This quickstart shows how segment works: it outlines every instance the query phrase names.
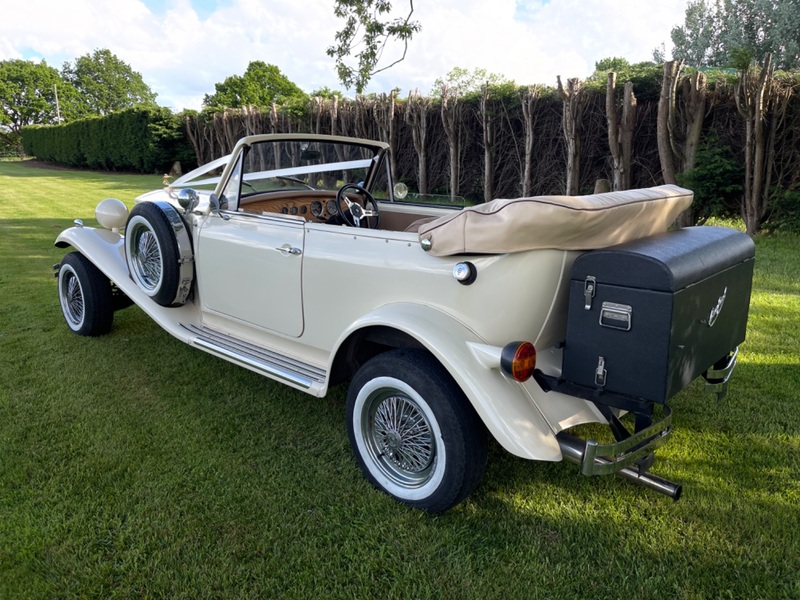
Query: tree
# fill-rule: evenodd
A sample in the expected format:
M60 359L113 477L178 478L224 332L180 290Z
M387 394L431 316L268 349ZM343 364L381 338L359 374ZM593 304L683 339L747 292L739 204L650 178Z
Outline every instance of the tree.
M464 105L457 94L451 93L448 85L443 85L441 89L441 116L445 133L448 143L450 170L450 199L454 202L459 192L463 142L463 111Z
M744 195L742 201L742 215L748 234L752 235L758 232L767 216L775 191L772 186L776 139L787 113L788 103L792 90L791 86L773 76L772 56L768 53L760 67L741 70L736 87L735 96L738 111L745 122L745 178Z
M411 128L413 144L418 157L417 180L419 194L428 194L427 157L427 148L426 144L427 130L427 116L431 102L431 98L420 95L417 90L409 94L406 108L405 119Z
M405 59L409 42L414 34L421 30L420 22L410 20L414 11L413 0L409 0L409 13L404 17L383 20L392 12L392 4L387 0L335 0L334 13L337 18L344 19L344 27L335 34L335 45L329 47L326 52L330 57L334 58L339 79L347 89L354 87L357 93L362 93L372 76L390 68ZM402 55L386 66L378 68L388 44L392 39L403 43ZM356 48L362 48L355 56L357 66L351 66L345 62L353 53Z
M642 101L654 101L659 97L661 80L661 67L656 62L646 61L632 64L624 58L614 57L608 57L595 63L595 72L584 82L589 89L606 92L609 73L615 73L617 81L621 83L632 82L634 91L638 99Z
M291 103L295 101L305 102L307 98L306 94L283 74L277 66L259 61L251 61L242 76L236 75L229 76L221 83L215 84L215 93L204 97L203 106L211 108L241 108L246 106L271 107L273 103L282 105Z
M66 89L57 70L49 66L45 62L37 63L30 61L16 59L14 60L0 61L0 138L2 145L15 147L21 152L20 139L20 132L23 126L38 124L52 124L57 122L58 111L56 101L56 86L62 86L62 93L66 93Z
M672 56L693 66L727 66L735 59L737 51L743 51L757 62L763 62L768 53L773 54L773 62L778 69L793 69L800 66L800 0L693 0L687 6L684 25L673 28L671 35L675 48Z
M607 118L609 147L612 155L613 179L613 190L626 190L630 188L632 162L633 136L636 123L636 115L637 101L633 89L633 83L629 81L625 83L624 87L621 110L618 112L616 97L616 73L610 72L608 76L606 99L606 114Z
M556 77L558 93L562 100L562 129L565 139L567 154L566 195L579 194L581 149L581 137L583 126L583 114L586 104L586 98L585 89L578 78L571 78L567 80L567 87L563 86L560 75Z
M684 66L684 61L669 61L663 64L663 83L658 105L657 122L657 143L662 174L665 184L676 184L678 175L694 169L706 111L708 91L706 75L696 70L687 75L681 76ZM689 207L678 218L676 222L681 227L695 224L695 212L693 207Z
M87 114L105 115L116 111L139 106L156 106L156 95L143 80L141 75L107 49L97 49L91 55L87 54L76 59L74 65L66 61L62 68L62 77L78 90L83 110Z
M530 196L533 184L533 175L532 171L535 148L534 143L535 139L534 134L534 128L536 121L538 104L542 89L538 86L528 86L522 93L521 106L525 128L525 147L524 164L521 184L522 196L526 197Z
M721 51L719 45L720 26L721 26L719 13L720 7L719 1L715 6L705 0L692 0L686 7L684 26L675 26L671 32L671 38L674 45L673 54L674 59L683 61L697 67L713 64L721 67Z
M470 94L481 95L483 86L495 88L502 86L513 85L513 81L500 74L487 72L485 69L475 68L471 71L460 67L454 67L447 75L436 79L430 96L438 96L446 86L450 98L462 98Z

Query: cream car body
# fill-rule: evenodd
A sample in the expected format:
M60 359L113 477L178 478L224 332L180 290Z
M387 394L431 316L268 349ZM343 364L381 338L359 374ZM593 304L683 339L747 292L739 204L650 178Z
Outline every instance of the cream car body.
M181 273L191 272L187 297L167 307L157 302L132 271L125 240L127 211L113 201L103 201L96 212L103 230L77 225L58 235L58 247L71 247L87 259L119 290L173 336L197 348L311 394L323 397L332 383L349 379L372 357L394 347L423 351L446 370L489 432L507 451L530 460L582 460L581 451L557 436L567 428L588 422L606 423L607 419L592 401L543 388L535 377L517 382L501 367L503 348L516 340L528 340L538 349L537 368L546 375L558 378L561 368L561 342L565 335L569 270L582 248L518 248L505 252L435 254L431 249L444 234L408 225L421 218L437 223L454 219L462 209L396 201L384 143L325 136L283 135L247 137L238 143L231 155L175 181L170 187L138 197L137 204L149 203L172 215L177 239L189 239L191 257L180 258ZM383 195L379 200L381 227L373 228L321 221L310 213L317 200L324 208L336 191L318 189L317 165L303 167L298 156L332 143L340 154L352 144L368 148L358 159L339 160L336 167L367 172L363 187ZM402 501L436 512L448 508L471 490L426 503L428 485L405 462L385 473L380 468L361 465L374 484ZM261 144L299 144L291 165L262 165L260 174L289 187L256 193L242 157ZM442 467L445 449L435 445L423 459ZM651 486L676 496L681 488L651 477ZM630 460L616 468L644 481L649 476L629 469ZM671 199L687 195L676 187L655 195ZM471 283L456 278L457 267L477 275ZM79 331L66 306L65 315L72 329ZM514 245L526 237L510 231Z

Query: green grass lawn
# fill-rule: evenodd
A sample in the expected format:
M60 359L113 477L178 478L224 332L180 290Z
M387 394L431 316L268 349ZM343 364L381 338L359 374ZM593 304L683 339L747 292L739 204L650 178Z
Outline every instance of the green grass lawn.
M720 402L705 394L699 382L673 399L675 432L670 443L659 452L653 472L685 484L679 503L617 478L585 478L571 464L525 462L492 445L486 478L469 501L436 518L407 508L371 488L358 469L348 446L344 420L344 388L334 389L326 399L315 399L193 349L168 336L135 306L117 313L111 335L92 339L73 335L62 321L52 269L64 253L52 245L57 234L78 217L91 226L96 202L112 195L131 205L136 194L160 187L160 178L30 168L16 161L0 164L0 598L147 597L184 598L274 597L355 598L800 598L800 239L793 237L759 238L749 333L728 397Z

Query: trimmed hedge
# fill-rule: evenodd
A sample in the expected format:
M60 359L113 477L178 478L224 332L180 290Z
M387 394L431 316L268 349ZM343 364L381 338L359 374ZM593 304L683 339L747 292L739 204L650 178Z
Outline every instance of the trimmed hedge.
M194 161L194 152L186 137L182 119L165 108L151 109L135 108L100 117L94 117L53 126L31 126L22 128L22 142L25 153L44 161L72 167L105 170L135 171L145 173L167 173L175 160L191 166Z

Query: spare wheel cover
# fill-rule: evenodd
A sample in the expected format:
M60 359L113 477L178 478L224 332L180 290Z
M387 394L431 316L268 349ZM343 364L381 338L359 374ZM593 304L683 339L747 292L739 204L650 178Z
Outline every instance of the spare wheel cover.
M128 220L125 233L125 253L131 277L142 291L162 306L174 306L184 304L190 292L193 279L193 256L191 239L188 228L177 210L166 201L138 203L133 209Z

